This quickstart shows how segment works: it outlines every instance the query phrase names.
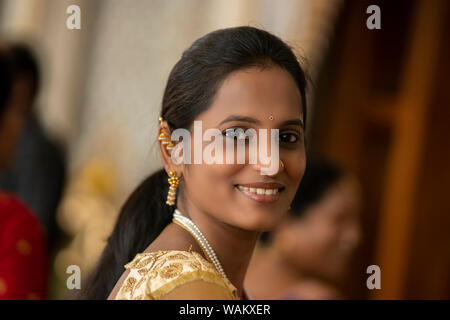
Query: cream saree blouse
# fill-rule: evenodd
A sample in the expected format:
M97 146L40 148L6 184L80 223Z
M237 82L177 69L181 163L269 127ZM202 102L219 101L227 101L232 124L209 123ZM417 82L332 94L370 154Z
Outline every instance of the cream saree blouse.
M129 274L123 282L115 298L117 300L158 300L176 288L184 284L197 280L201 280L218 285L223 288L224 296L232 300L238 300L237 289L229 280L225 278L217 271L212 263L206 260L198 253L194 251L168 250L137 254L133 260L125 265L125 268L130 270Z

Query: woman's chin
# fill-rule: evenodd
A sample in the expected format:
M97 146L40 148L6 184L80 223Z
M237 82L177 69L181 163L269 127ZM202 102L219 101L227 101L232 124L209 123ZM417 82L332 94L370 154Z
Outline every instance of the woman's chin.
M260 232L269 231L275 228L280 221L280 219L276 218L275 215L268 217L267 214L257 213L253 215L250 215L245 219L240 218L240 222L241 228L246 230Z

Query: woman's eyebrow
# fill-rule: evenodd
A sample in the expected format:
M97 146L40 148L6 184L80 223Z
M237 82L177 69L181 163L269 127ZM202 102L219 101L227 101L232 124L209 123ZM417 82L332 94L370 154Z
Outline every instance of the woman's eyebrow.
M295 125L300 126L303 130L304 128L304 124L302 120L300 119L291 119L293 120L288 120L284 121L279 124L279 127L290 125Z
M230 115L230 116L220 122L219 125L220 125L227 122L235 121L250 122L248 123L260 124L260 121L254 118L249 117L245 116L235 115ZM290 119L292 120L288 120L281 122L278 126L280 127L290 125L295 125L300 126L303 130L304 128L304 124L302 120L300 119Z
M234 115L230 115L230 116L220 122L219 125L220 125L227 122L236 121L240 121L252 123L256 124L260 124L260 121L256 119L250 117L244 116Z

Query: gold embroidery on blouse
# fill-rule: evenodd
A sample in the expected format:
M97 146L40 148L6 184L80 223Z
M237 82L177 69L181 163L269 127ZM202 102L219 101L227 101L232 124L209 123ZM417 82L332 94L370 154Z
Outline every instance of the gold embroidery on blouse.
M143 269L140 269L137 271L141 276L145 276L149 271L149 269L141 268Z
M195 262L190 262L189 265L192 269L199 269L201 268L201 264L199 262L193 261Z
M207 260L201 255L195 251L169 250L164 251L146 252L137 254L134 259L124 266L131 271L123 284L116 297L117 300L124 300L136 299L140 300L159 299L166 294L178 286L191 281L201 280L217 284L223 287L229 294L229 299L239 299L236 293L236 289L230 281L222 276L215 268L213 264Z
M165 251L159 251L153 252L156 260L157 260L162 257L162 256L167 255L168 252L171 252L167 250Z
M167 260L171 261L172 260L187 260L189 259L186 255L179 253L177 253L172 255L168 257L167 256Z
M154 265L154 269L160 268L161 267L166 263L167 259L168 258L164 258L164 259L156 261Z
M122 289L124 293L131 292L131 296L132 295L135 283L136 283L136 279L133 277L129 277L131 278L128 278L125 284Z
M198 259L203 260L201 261L205 261L209 263L210 263L209 261L205 260L205 258L201 255L198 253L194 251L192 251L192 254Z
M136 284L133 290L133 291L137 289L139 289L139 288L146 279L145 277L142 277Z
M178 276L182 273L183 269L183 265L180 263L173 263L169 265L160 270L160 272L159 273L162 278L167 279L173 278Z
M158 272L157 270L153 270L151 271L147 274L149 278L149 279L153 279L157 277L158 276Z
M143 259L135 264L134 266L133 264L133 267L139 269L147 266L149 263L154 262L154 258L153 257L149 257L145 259Z

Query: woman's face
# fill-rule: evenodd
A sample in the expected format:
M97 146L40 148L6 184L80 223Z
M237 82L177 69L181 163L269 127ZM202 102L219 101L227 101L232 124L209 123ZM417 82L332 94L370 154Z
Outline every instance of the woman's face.
M223 132L224 147L222 164L196 164L185 165L183 175L186 197L200 212L204 212L225 223L242 229L258 231L269 230L275 226L286 212L294 196L303 175L306 166L301 94L292 76L282 68L272 66L264 69L252 68L236 71L228 76L221 85L210 108L194 119L202 123L202 135L207 129L215 128ZM262 164L258 159L257 164L249 164L249 142L245 144L245 164L237 164L236 139L229 134L231 128L255 129L257 133L262 129L267 129L267 138L265 142L269 157L271 148L271 129L279 129L279 158L284 164L284 168L278 167L268 175L261 174L261 167L263 172L270 173L266 169L271 166L266 163ZM234 162L227 165L225 142L234 140ZM255 183L274 183L278 185L254 186ZM212 142L203 142L203 150L208 144ZM278 194L271 194L274 188ZM236 116L242 119L229 119ZM260 143L260 138L258 134L258 148ZM257 195L263 191L265 196ZM271 158L274 164L279 162ZM195 140L194 132L191 140ZM242 190L245 186L249 190ZM224 131L229 129L225 136Z
M331 280L337 280L343 277L360 238L360 230L359 217L360 201L357 187L353 180L345 179L331 188L318 203L310 207L302 218L293 218L289 223L285 223L278 237L278 246L283 251L283 255L306 274L318 276Z

